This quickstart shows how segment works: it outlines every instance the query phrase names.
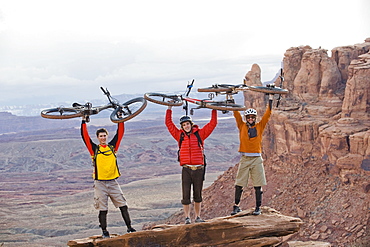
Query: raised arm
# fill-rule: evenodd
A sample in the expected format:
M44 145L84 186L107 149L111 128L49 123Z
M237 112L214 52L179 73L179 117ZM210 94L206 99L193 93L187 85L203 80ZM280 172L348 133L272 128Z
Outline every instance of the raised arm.
M94 152L96 145L97 144L93 143L88 133L87 125L85 120L82 120L81 127L81 133L82 139L86 146L91 156L94 156Z
M273 96L271 93L269 96L269 101L265 112L260 122L260 123L263 127L264 128L269 120L269 119L271 115L272 109Z
M199 130L199 132L201 136L202 140L204 140L212 133L216 126L218 122L217 117L217 110L212 110L211 114L211 118L210 122L206 124L203 128Z
M115 147L115 151L117 152L119 148L121 141L124 135L124 124L125 123L121 122L117 124L117 130L115 135L111 141L110 140L109 144L114 146Z
M234 118L235 118L238 129L240 129L243 124L245 124L243 120L242 121L242 117L239 111L233 111Z
M180 133L182 131L178 128L176 126L173 122L172 117L172 109L170 107L166 110L165 123L165 124L168 130L173 137L174 139L178 141L180 138Z

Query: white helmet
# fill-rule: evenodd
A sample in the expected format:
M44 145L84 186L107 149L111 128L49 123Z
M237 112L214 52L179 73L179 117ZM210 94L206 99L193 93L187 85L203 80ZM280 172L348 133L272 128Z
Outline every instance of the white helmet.
M245 117L247 115L253 115L257 116L257 111L255 109L251 108L247 109L244 113Z

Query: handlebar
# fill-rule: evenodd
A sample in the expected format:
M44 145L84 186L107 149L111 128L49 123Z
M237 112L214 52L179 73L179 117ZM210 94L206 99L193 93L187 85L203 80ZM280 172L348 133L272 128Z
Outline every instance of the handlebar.
M280 87L284 86L283 85L284 79L284 72L282 67L280 70L280 76L279 74L280 82ZM281 97L281 96L280 94L277 100L276 107L278 107L280 103Z
M110 93L107 88L105 89L102 87L100 87L100 88L107 97L109 101L112 105L117 105L117 103L113 101L116 100L112 98Z
M103 91L104 94L108 96L109 95L111 94L109 92L108 89L105 89L102 87L99 88Z
M193 86L195 80L193 79L191 83L188 83L187 88L188 89L185 95L188 96L190 93L191 89Z

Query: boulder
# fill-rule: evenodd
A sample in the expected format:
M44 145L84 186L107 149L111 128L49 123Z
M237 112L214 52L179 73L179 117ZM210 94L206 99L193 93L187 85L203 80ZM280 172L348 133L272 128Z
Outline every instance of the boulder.
M215 218L202 223L171 225L165 224L152 226L151 229L123 235L107 239L96 236L84 239L72 240L68 242L68 246L72 247L93 246L107 247L140 246L256 246L274 246L281 243L283 237L297 232L303 223L301 219L283 215L277 211L271 208L263 207L261 215L257 216L252 215L252 209L245 211L233 216Z
M312 241L305 242L301 241L289 241L288 244L289 247L329 247L333 246L329 243L328 242Z

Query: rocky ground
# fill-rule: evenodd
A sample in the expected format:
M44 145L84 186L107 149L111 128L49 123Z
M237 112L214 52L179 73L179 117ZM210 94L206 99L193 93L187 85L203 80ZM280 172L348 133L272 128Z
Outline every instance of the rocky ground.
M89 155L80 138L78 128L64 128L64 129L17 133L2 135L0 158L0 209L0 242L7 246L65 246L69 239L81 238L101 233L97 221L97 214L92 205L92 187L91 166ZM177 148L176 143L168 133L161 120L157 122L127 124L125 137L117 157L121 162L121 169L122 175L119 180L129 204L134 227L140 230L145 223L166 218L181 209L180 168L176 159ZM221 134L229 125L233 130L232 119L226 119L220 122L220 129L215 132L216 136L208 139L210 145L209 156L210 164L207 170L206 185L210 185L229 165L228 159L233 159L232 151L223 157L218 153L219 149L228 150L235 148L236 139L228 137L236 132ZM119 213L113 207L108 217L111 231L122 235L125 231ZM218 138L228 140L224 145L218 144ZM114 132L114 126L106 126L110 131ZM218 157L219 162L213 162L213 157ZM96 127L90 126L92 134Z
M370 245L370 127L369 123L370 75L370 37L362 44L333 48L331 58L324 49L313 49L308 46L290 48L284 55L285 80L283 86L290 90L277 109L275 100L273 113L265 133L263 144L263 155L268 183L264 190L263 204L279 211L285 215L301 218L304 222L299 232L289 238L293 240L316 240L330 242L333 246L346 247L364 247ZM74 127L10 133L0 135L0 176L1 194L0 243L19 245L25 241L49 241L54 238L73 234L77 228L82 229L84 234L92 234L91 229L98 230L91 208L78 213L63 209L79 207L78 202L87 200L87 193L91 193L90 165L87 152L80 139L78 125ZM127 124L127 132L118 157L124 165L122 180L122 185L165 176L174 176L179 173L176 158L177 146L168 134L163 124L163 117L156 121L141 121L131 125ZM208 173L222 174L204 193L203 217L207 219L230 214L233 202L235 178L238 160L237 150L239 144L237 130L233 119L226 115L206 142L206 154L209 160ZM167 215L159 213L158 219L145 216L140 223L146 227L163 222L172 223L183 223L182 211L177 211L166 220ZM245 105L256 108L260 113L264 112L267 101L263 95L245 93ZM261 85L261 70L257 64L245 76L248 85ZM252 186L245 189L241 205L242 209L250 209L255 205ZM160 205L167 204L169 208L182 206L173 201L165 202L160 200ZM67 198L60 204L55 198ZM114 131L114 126L108 126L110 131ZM97 126L90 126L92 132ZM49 218L61 220L53 222ZM157 208L154 201L151 206ZM197 119L208 117L204 115Z

